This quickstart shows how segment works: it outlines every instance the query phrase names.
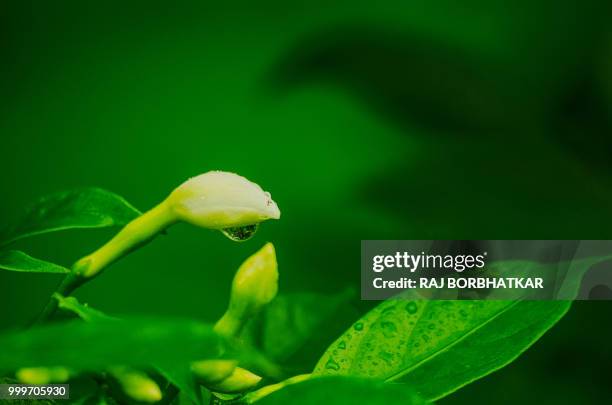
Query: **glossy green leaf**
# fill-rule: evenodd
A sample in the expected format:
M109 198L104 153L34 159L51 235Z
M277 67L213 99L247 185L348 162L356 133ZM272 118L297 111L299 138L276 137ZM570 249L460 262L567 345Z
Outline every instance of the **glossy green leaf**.
M12 271L23 272L48 273L59 273L63 274L71 272L70 270L62 266L49 262L34 258L21 251L15 250L6 250L4 251L0 251L0 269Z
M393 404L410 405L420 405L428 403L405 384L391 384L378 381L359 378L343 377L321 377L290 385L283 388L255 402L262 405L310 405L314 404L337 405L353 405L357 404L378 405L389 405Z
M85 188L56 193L43 197L28 207L20 218L9 228L5 230L0 237L0 244L7 244L19 239L43 233L76 228L99 228L113 226L121 226L126 224L141 213L121 197L111 192L97 188Z
M188 363L162 360L157 362L152 363L165 378L180 389L194 402L200 404L202 401L200 390L195 381L189 367ZM112 320L118 319L107 315L85 304L81 304L75 297L65 297L56 293L53 297L58 300L58 308L72 312L82 319L87 322L96 322Z
M77 320L46 325L27 330L12 331L0 335L0 347L3 353L0 357L0 371L10 371L24 367L43 367L62 366L77 370L102 370L112 365L145 366L158 363L169 364L186 364L196 359L218 358L220 353L228 348L223 339L214 333L210 325L188 320L174 320L131 318L123 320L111 320L92 322L84 322Z
M357 310L349 304L354 295L354 291L348 290L342 293L333 295L324 295L312 293L299 293L280 295L273 301L248 325L244 338L257 348L269 358L281 364L286 365L298 371L311 371L321 353L335 337L345 329L358 314Z
M572 301L530 301L526 299L478 301L456 301L414 300L415 292L407 291L395 298L383 302L355 323L329 347L316 366L314 375L346 375L368 377L397 382L408 382L427 400L438 399L510 363L533 344L569 310ZM610 259L607 257L594 257L554 266L521 261L497 262L490 266L496 273L520 275L534 270L536 265L540 273L551 274L559 269L569 269L561 287L564 297L574 298L578 292L579 282L587 270L596 264Z
M468 383L492 372L511 362L532 344L564 315L571 305L568 301L545 302L531 301L413 301L401 299L393 299L382 303L357 322L328 349L317 365L314 375L347 375L369 377L398 382L409 382L421 395L430 400L438 399Z

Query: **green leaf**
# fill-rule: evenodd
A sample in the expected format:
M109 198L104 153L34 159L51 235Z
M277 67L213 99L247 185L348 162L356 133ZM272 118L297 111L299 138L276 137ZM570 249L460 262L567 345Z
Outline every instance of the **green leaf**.
M0 357L0 371L10 371L25 367L45 367L62 366L76 370L87 370L96 371L103 370L110 366L121 365L139 367L158 363L162 364L187 364L196 359L218 358L225 349L232 355L231 349L222 338L215 333L210 325L188 320L174 320L131 318L124 320L111 320L91 322L84 322L77 320L46 325L28 330L12 331L0 335L0 345L3 353Z
M202 403L201 392L195 380L187 363L176 363L174 360L168 361L163 360L156 363L152 363L165 378L180 389L193 401L198 404ZM86 322L96 322L112 320L118 319L107 315L102 312L92 308L86 304L82 304L74 297L64 297L56 292L53 297L58 300L58 308L74 313Z
M0 269L12 271L23 272L50 273L60 273L64 274L70 272L70 270L59 265L38 259L32 257L21 251L13 250L6 250L4 251L0 251Z
M119 319L107 315L100 311L90 307L86 304L82 304L74 297L65 297L58 293L54 293L52 297L58 301L58 308L72 312L85 321L90 322L114 320L118 320Z
M293 368L297 371L310 371L315 364L320 354L338 334L344 330L359 313L349 304L355 294L351 289L342 293L333 295L325 295L310 293L300 293L280 295L274 300L248 325L244 338L273 361Z
M48 232L77 228L98 228L125 225L141 213L121 197L111 192L97 188L85 188L51 194L40 199L28 207L20 219L2 233L0 240L2 245L27 237Z
M310 405L314 404L337 405L352 405L356 404L381 405L399 404L404 405L420 405L428 403L407 386L403 384L391 384L373 380L347 377L320 377L289 385L255 402L262 405Z
M529 301L412 301L400 299L392 299L382 303L357 322L328 349L315 368L314 375L347 375L367 377L399 382L408 382L426 399L435 400L508 364L530 346L565 314L571 304L566 301L549 302Z
M530 301L526 300L460 301L411 300L415 293L409 290L395 298L383 302L359 320L329 347L317 364L313 375L346 375L368 377L397 382L409 382L421 396L429 400L436 400L510 363L533 344L569 310L572 301ZM490 267L499 274L518 275L535 271L539 273L551 275L560 270L564 276L560 290L564 298L573 299L578 292L580 281L586 271L594 265L610 259L608 257L595 257L554 265L515 261L493 263Z

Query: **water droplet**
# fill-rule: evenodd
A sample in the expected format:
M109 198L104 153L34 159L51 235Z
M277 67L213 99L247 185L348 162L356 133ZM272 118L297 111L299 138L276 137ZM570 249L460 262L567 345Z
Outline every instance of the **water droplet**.
M341 368L340 367L338 363L334 361L334 359L330 357L325 366L326 369L337 371Z
M394 306L390 306L382 310L382 314L390 314L394 312L395 308Z
M459 311L459 312L461 316L461 317L466 318L468 317L468 315L467 311L466 311L462 309L462 310Z
M429 325L428 323L428 329L432 330L436 328L434 327L436 327L434 323L430 323Z
M392 353L384 351L383 351L379 353L379 358L386 362L388 364L392 363L394 357Z
M410 314L414 314L417 312L418 308L415 302L409 302L406 306L405 308L408 313Z
M387 321L381 323L381 327L383 331L384 336L387 338L393 337L397 331L397 327L396 326L393 322Z
M342 341L338 344L338 348L343 350L346 349L346 343L343 341Z
M234 241L245 241L253 237L256 232L258 228L258 224L252 224L254 225L249 225L237 227L224 228L221 231L225 236Z
M363 326L364 326L362 322L359 322L354 325L354 329L357 331L359 331L363 330Z

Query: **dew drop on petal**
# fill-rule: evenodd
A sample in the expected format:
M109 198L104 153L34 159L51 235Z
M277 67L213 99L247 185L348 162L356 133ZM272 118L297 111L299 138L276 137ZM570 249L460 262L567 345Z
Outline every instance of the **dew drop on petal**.
M240 242L241 241L245 241L253 237L256 232L258 228L258 224L252 224L254 225L249 225L237 227L225 228L220 231L231 240Z

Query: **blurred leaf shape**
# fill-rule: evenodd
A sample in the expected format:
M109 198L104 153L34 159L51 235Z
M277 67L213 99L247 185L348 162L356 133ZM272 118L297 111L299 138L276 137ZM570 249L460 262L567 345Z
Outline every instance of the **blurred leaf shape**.
M193 401L197 404L202 404L202 399L201 392L194 379L187 362L177 362L173 359L169 361L163 359L152 363L165 378L177 387L183 392ZM114 320L119 320L102 312L92 308L86 304L82 304L74 297L65 297L56 293L53 297L58 300L58 308L72 312L86 322L96 322Z
M189 320L129 318L122 320L110 320L91 322L84 322L77 320L46 325L23 331L11 331L0 335L0 346L4 354L0 357L0 371L11 371L25 367L47 367L62 366L76 370L100 371L114 365L145 366L157 363L170 364L187 363L195 359L218 358L223 350L230 350L226 342L213 331L211 325Z
M387 30L372 26L346 26L319 33L296 44L277 64L268 75L272 88L284 90L313 81L322 81L341 86L400 128L412 128L416 125L437 130L467 132L508 128L519 128L526 123L543 119L545 96L543 89L530 84L502 60L494 60L473 49L463 49L443 39L430 37L408 30Z
M124 225L142 213L117 194L98 188L83 188L51 194L41 198L27 208L22 216L11 226L2 232L0 239L0 244L4 245L20 239L39 234L75 228L99 228Z
M327 295L312 293L297 293L280 295L268 305L264 309L255 319L248 324L244 338L257 348L269 358L296 373L310 371L323 351L360 313L349 304L356 294L352 289L337 294Z
M390 384L379 381L359 378L343 377L325 377L313 378L305 381L287 386L263 398L255 403L263 405L289 404L296 405L324 404L329 405L351 405L363 403L370 405L387 405L391 404L414 405L426 404L427 402L414 392L409 386L402 384Z
M32 257L21 251L15 250L6 250L4 251L0 251L0 269L19 272L50 273L57 273L62 274L69 273L70 270L62 266Z

